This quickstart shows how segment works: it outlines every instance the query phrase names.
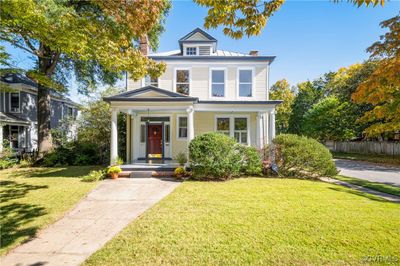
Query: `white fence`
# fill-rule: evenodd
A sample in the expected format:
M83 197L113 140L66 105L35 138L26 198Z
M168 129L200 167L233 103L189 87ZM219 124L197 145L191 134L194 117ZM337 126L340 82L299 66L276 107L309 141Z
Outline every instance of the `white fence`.
M396 155L400 155L400 142L388 142L384 141L380 142L376 141L349 142L341 142L329 141L324 144L328 148L332 151L339 152L353 153L368 154L377 154Z

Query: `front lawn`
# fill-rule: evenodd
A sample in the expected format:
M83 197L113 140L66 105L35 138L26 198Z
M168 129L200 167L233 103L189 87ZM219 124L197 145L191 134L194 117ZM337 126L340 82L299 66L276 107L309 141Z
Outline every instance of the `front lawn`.
M169 196L129 225L116 237L88 259L85 265L240 265L247 264L283 265L360 264L367 263L381 256L392 261L400 258L400 205L376 197L333 184L293 179L242 178L225 182L185 182Z
M366 180L350 177L337 175L334 178L348 183L368 188L385 193L395 195L400 197L400 187L393 186L381 183L373 182Z
M94 183L81 182L79 179L95 167L65 167L63 168L32 168L10 169L0 171L0 212L1 216L0 220L1 238L0 255L2 255L22 242L34 236L38 230L52 223L58 219L68 210L73 206L97 184Z

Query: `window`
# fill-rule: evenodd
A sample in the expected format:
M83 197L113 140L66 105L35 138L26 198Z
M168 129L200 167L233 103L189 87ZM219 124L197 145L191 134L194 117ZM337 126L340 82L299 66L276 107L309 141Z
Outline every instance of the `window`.
M141 143L145 143L146 127L146 125L145 124L141 124L140 131L140 141Z
M150 85L156 87L158 87L158 78L156 77L151 77L147 75L146 77L145 75L144 82L144 86L148 86Z
M170 125L168 124L166 124L164 125L165 129L164 127L165 135L165 141L166 143L170 143Z
M19 147L19 126L10 126L10 140L11 148L14 149L18 149Z
M234 137L238 143L247 144L247 118L234 118Z
M253 77L253 71L250 69L240 69L239 72L239 97L252 97Z
M239 143L243 144L248 145L248 138L249 134L248 129L248 117L240 117L229 116L225 117L216 117L216 131L234 138Z
M217 132L225 134L229 136L230 134L230 118L217 118Z
M69 107L68 106L67 113L68 117L73 117L73 108Z
M214 97L223 97L225 96L224 91L225 93L225 70L217 70L213 69L215 70L211 70L211 96Z
M181 93L187 95L189 95L190 85L190 72L191 71L187 70L179 69L181 70L176 70L176 92Z
M179 116L178 119L178 138L182 139L186 139L187 137L187 117L185 116Z
M197 47L186 47L186 55L197 55Z
M20 112L20 93L18 92L16 93L10 93L10 112Z

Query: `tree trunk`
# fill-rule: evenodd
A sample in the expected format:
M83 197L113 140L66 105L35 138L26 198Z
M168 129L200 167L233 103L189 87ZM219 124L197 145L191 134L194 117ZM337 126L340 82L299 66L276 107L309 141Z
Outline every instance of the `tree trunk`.
M50 91L39 79L38 83L37 106L37 112L38 134L38 145L39 157L42 157L46 153L50 151L52 147L51 128L51 108ZM40 74L49 78L51 78L54 68L54 64L57 62L52 62L53 53L49 47L40 44L40 48L42 55L38 60L39 70Z

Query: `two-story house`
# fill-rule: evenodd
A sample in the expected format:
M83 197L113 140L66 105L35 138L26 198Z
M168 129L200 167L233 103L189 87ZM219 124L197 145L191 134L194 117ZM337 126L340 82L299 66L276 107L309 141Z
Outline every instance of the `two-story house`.
M147 55L156 61L165 62L167 66L165 72L158 78L147 77L142 80L135 80L127 79L127 91L115 96L104 98L112 107L111 161L116 160L118 147L117 134L117 112L123 112L128 114L127 133L127 162L158 158L167 159L172 158L180 152L187 153L188 143L197 135L207 132L214 131L229 135L242 144L255 146L261 148L275 137L275 108L281 101L269 101L269 68L275 57L258 55L258 51L252 51L248 54L234 52L218 49L218 41L203 30L197 28L183 37L179 41L179 50Z
M0 94L0 152L3 147L3 140L8 140L10 146L14 151L19 152L24 151L29 152L37 149L37 84L27 77L21 74L10 73L0 77L0 84L5 85ZM75 119L78 113L78 105L69 99L54 91L51 91L51 119L50 124L51 128L58 128L63 120L67 118ZM75 127L71 127L67 129L67 137L70 139L75 139L77 133Z

